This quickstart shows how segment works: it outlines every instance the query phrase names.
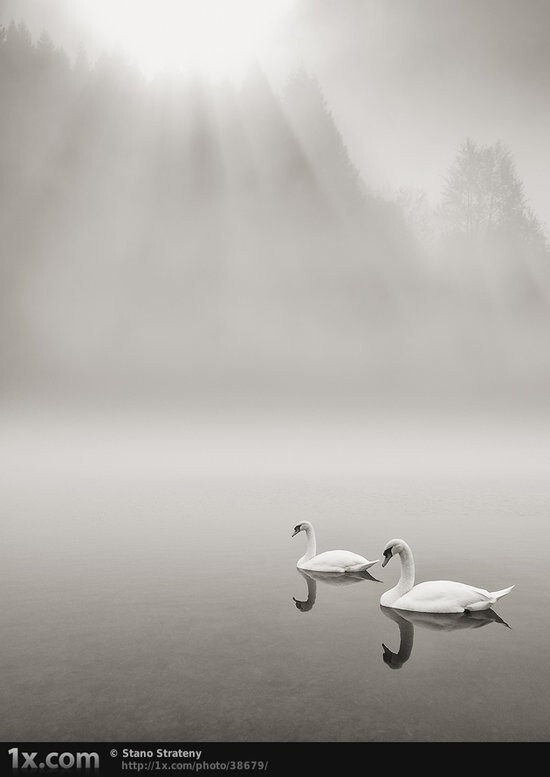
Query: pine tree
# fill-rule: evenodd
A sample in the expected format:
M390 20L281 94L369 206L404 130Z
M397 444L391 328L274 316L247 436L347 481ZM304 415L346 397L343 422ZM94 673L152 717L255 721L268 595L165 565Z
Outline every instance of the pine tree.
M88 57L84 46L81 42L78 47L73 67L75 73L82 76L88 73L90 69Z
M5 37L3 46L5 61L10 68L14 68L19 71L24 70L30 60L30 54L32 54L32 40L30 32L24 23L17 25L12 21L5 32Z
M36 47L39 54L50 55L55 51L55 47L52 39L48 33L45 30L41 35L37 43Z

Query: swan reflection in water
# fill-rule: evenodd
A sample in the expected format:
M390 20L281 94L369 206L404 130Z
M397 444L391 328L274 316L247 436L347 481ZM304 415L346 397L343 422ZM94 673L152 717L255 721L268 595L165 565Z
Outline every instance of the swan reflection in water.
M450 614L429 613L398 610L389 607L379 606L385 616L397 623L400 637L400 645L397 653L393 652L383 643L383 661L392 669L399 669L408 661L412 653L414 638L414 627L416 626L434 631L446 632L464 629L477 629L494 622L510 627L497 613L490 609L468 613Z
M366 581L382 582L366 571L354 573L324 573L297 569L298 574L302 576L305 580L307 585L307 600L299 600L293 597L297 609L303 612L307 612L311 610L315 604L317 592L317 583L318 581L331 586L344 586L351 585Z

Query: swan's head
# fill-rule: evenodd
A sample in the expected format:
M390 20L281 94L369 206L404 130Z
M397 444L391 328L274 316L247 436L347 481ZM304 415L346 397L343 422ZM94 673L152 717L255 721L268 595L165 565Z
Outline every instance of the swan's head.
M388 562L394 555L398 555L405 550L406 544L403 540L399 539L391 539L386 545L383 551L384 559L382 563L382 567L385 567Z
M292 536L293 537L302 531L307 531L307 530L312 528L312 524L308 521L304 521L296 525L294 528Z
M394 653L384 644L382 644L383 650L383 660L386 665L393 670L402 668L404 662L402 658L400 658L398 654Z
M293 597L293 600L297 609L302 612L307 612L311 610L313 606L313 602L309 600L304 601L298 600Z

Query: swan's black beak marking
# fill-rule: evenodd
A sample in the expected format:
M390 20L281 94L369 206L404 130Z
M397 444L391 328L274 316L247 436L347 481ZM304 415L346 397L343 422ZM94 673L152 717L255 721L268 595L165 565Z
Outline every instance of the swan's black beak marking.
M293 537L301 531L300 526L296 526L294 529L293 534L291 536Z
M389 548L384 551L384 559L381 566L385 567L389 560L391 559L392 555L391 548Z

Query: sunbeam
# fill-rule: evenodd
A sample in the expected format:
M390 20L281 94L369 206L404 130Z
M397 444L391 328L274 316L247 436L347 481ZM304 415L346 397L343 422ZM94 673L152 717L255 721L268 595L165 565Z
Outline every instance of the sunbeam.
M238 78L252 61L267 49L295 0L158 0L94 0L75 0L73 14L79 15L100 46L120 49L147 74L165 70L188 71L199 71L216 78Z

